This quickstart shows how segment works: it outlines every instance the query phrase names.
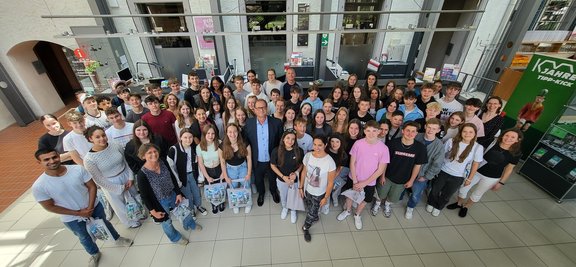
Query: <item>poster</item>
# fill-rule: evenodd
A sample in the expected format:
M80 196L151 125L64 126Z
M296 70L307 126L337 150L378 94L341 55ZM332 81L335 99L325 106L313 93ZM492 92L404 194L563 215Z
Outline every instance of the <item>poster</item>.
M573 94L576 87L576 61L565 59L552 57L539 54L534 54L504 109L506 115L503 128L510 128L515 126L519 112L524 106L535 101L536 97L546 91L541 114L535 122L524 132L523 151L523 155L528 155L549 127L561 113Z
M441 71L441 80L446 81L456 81L460 72L461 67L457 64L444 64Z
M194 23L194 27L196 32L202 32L207 33L214 32L214 28L213 21L211 16L196 16L198 17L193 17ZM197 37L198 44L201 49L213 49L214 47L214 37L212 36L197 36L196 39Z

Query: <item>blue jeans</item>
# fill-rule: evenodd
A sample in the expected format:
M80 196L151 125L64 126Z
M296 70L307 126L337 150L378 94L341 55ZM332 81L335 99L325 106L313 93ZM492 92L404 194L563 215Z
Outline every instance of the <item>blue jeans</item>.
M96 244L92 239L86 228L86 221L71 221L69 222L64 222L64 225L68 228L79 238L80 242L88 253L92 255L99 253L99 249ZM102 219L110 232L114 240L117 240L120 236L110 222L106 218L102 204L98 203L93 210L92 217L96 219Z
M161 223L162 228L164 232L167 236L171 242L176 242L180 240L182 236L174 227L171 218ZM176 197L176 193L172 193L170 197L159 200L160 203L166 213L165 217L170 215L168 215L171 209L175 208L176 204L175 205ZM196 223L191 214L186 217L183 223L184 230L191 229L196 229Z
M228 164L226 164L226 171L229 178L234 181L235 180L242 180L242 182L232 182L231 186L233 187L231 188L237 188L241 186L241 185L246 189L250 189L250 180L246 181L247 180L244 180L247 174L248 170L247 162L245 161L241 164L236 166Z
M407 207L412 208L416 207L416 206L419 202L423 193L423 191L425 191L428 186L428 180L422 181L423 182L418 181L419 177L413 182L412 189L412 193L408 201Z
M199 188L196 180L193 176L193 173L189 173L188 175L187 173L187 185L182 187L181 190L185 197L190 201L190 205L193 205L200 208L202 201Z

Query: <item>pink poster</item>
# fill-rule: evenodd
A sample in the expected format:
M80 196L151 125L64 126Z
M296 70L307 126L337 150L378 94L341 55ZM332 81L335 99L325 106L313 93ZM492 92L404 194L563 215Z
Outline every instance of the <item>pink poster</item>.
M213 21L211 16L201 16L197 17L193 17L195 30L198 33L205 33L214 32L214 28ZM214 47L214 37L212 36L197 36L197 40L200 48L203 49L213 49Z

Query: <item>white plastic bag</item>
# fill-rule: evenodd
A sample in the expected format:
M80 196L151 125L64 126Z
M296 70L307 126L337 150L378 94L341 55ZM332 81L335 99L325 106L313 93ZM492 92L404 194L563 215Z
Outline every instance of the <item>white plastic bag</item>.
M210 184L204 185L204 195L207 201L214 205L219 205L225 202L227 193L226 190L227 184L225 183L212 183L214 184Z
M184 198L171 212L173 216L179 220L182 224L184 224L184 220L191 214L191 212L189 204L189 200Z
M359 204L365 199L365 193L362 189L362 191L358 191L351 189L349 189L345 191L340 194L343 195L351 199L354 203Z
M112 234L111 233L102 219L95 219L91 217L87 220L86 225L87 230L93 240L99 239L105 241L109 240L113 240Z
M235 189L233 188L227 189L229 207L232 208L239 208L249 206L252 204L252 196L251 191L252 190L241 187L242 188ZM244 180L234 180L231 182L241 182Z
M124 194L127 212L127 216L129 220L136 221L141 219L145 217L146 211L142 204L136 198L131 195L129 191L126 191L122 194Z

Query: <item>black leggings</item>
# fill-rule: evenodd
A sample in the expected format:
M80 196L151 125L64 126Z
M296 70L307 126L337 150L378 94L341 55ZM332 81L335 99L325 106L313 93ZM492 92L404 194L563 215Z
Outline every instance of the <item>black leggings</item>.
M432 180L432 187L428 197L428 204L432 206L437 209L442 210L448 203L453 195L463 183L464 179L463 177L453 176L443 171L441 171L436 178Z

